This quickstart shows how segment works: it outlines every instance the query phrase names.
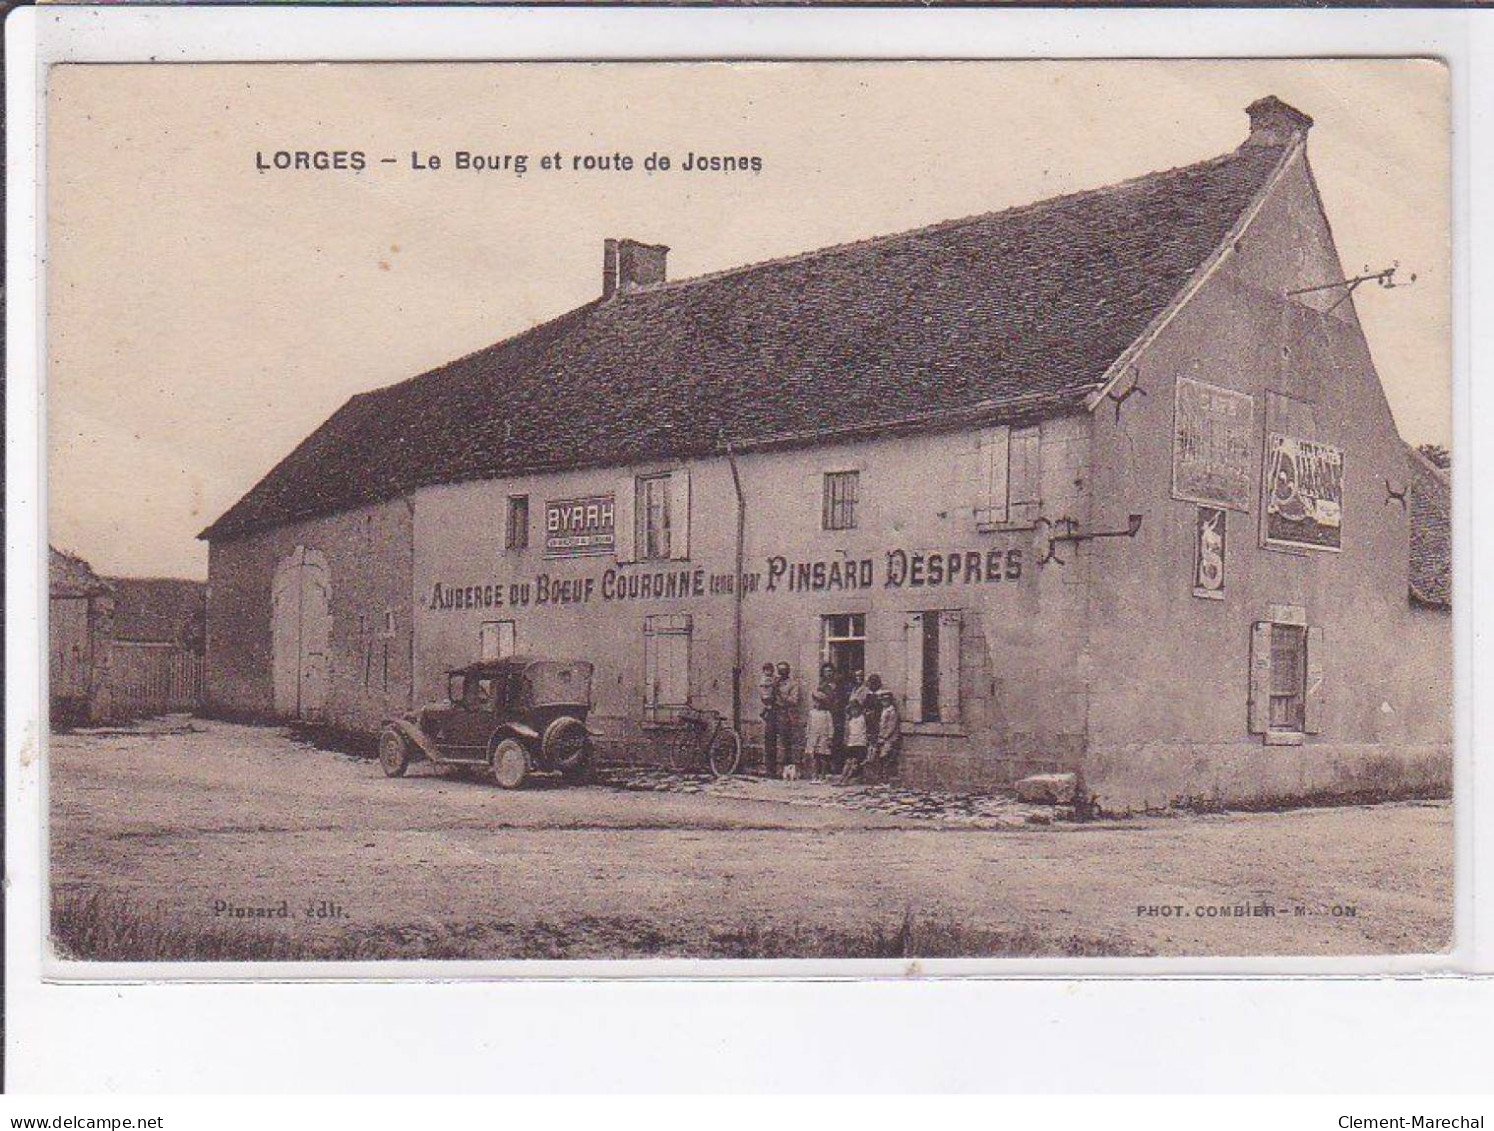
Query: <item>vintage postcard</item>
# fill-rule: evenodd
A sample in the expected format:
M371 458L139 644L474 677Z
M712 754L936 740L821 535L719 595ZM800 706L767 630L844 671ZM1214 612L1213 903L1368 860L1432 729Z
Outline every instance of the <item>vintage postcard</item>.
M64 963L387 960L1208 958L1439 955L1454 941L1453 653L1449 84L1439 62L1381 60L1165 62L55 65L47 78L46 369L49 549L47 807L50 947Z

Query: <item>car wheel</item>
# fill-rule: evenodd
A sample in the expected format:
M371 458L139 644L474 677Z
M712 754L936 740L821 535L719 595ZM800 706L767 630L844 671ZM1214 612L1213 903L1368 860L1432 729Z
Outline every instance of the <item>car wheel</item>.
M410 761L408 745L403 735L393 728L387 728L381 733L378 748L378 757L382 770L387 777L395 778L404 776Z
M561 773L564 780L572 784L581 784L586 782L591 778L592 762L591 751L589 745L578 761L562 768Z
M529 768L528 755L521 743L509 737L499 742L493 751L492 766L494 778L498 785L505 789L518 789L527 777Z
M541 748L545 764L566 772L584 763L589 755L589 737L585 725L574 717L562 716L555 719L546 727L541 740Z

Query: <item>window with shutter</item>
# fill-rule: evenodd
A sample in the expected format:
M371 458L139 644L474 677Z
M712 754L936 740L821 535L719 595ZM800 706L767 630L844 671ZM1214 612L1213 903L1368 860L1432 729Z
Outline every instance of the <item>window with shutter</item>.
M1040 515L1040 494L1041 468L1040 429L1036 426L1014 430L1011 434L1008 483L1008 521L1015 523L1033 523Z
M687 614L661 614L645 618L645 716L651 721L662 721L674 717L678 710L690 704L690 645L693 619Z
M974 487L974 507L978 526L995 526L1006 522L1008 518L1008 482L1010 430L1004 426L985 430L980 437Z
M511 550L525 550L529 545L530 530L529 495L509 496L506 527L505 548Z
M637 560L668 560L671 556L671 511L672 475L664 474L639 477L636 482L635 542L634 547Z
M668 556L676 560L688 560L691 510L691 476L688 468L679 468L669 475L669 502L667 513L669 527L667 536Z
M1249 731L1263 735L1268 744L1300 744L1303 735L1321 733L1326 654L1323 628L1305 626L1301 608L1290 606L1273 606L1273 619L1256 622L1252 628L1250 664Z
M944 611L937 614L938 628L938 682L939 721L947 723L958 723L960 716L960 662L961 614L957 611Z
M904 713L906 720L913 723L958 724L960 717L960 649L962 614L955 609L910 614L905 626L906 669L905 678Z
M1303 719L1303 728L1306 733L1313 734L1322 733L1326 652L1325 647L1324 630L1319 626L1307 628L1306 641L1306 665Z
M923 614L911 614L905 623L904 719L909 722L920 722L924 719L923 694L924 681L923 662L924 653L923 632Z
M1252 626L1250 666L1249 727L1250 733L1265 734L1269 729L1269 707L1271 680L1271 622L1259 621Z
M504 659L514 654L516 647L516 622L510 620L483 622L480 627L480 659L485 660Z
M619 482L614 493L614 534L616 550L616 558L619 563L627 563L636 560L635 543L636 528L635 521L636 481L630 477Z

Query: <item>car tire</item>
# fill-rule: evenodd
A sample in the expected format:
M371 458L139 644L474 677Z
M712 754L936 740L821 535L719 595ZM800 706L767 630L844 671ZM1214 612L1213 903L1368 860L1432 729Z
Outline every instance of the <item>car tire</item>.
M528 775L529 761L527 752L520 742L512 738L506 738L497 743L493 750L492 761L493 778L502 789L517 789L521 787Z
M584 764L589 756L589 737L585 725L578 719L568 716L562 716L551 721L545 729L541 741L542 758L545 764L566 773L573 767Z
M378 760L385 776L391 778L403 777L410 763L410 755L407 739L396 729L390 726L381 732L378 745Z
M591 749L588 745L580 760L566 767L562 768L561 773L564 780L571 784L583 784L590 780L592 774L593 762Z

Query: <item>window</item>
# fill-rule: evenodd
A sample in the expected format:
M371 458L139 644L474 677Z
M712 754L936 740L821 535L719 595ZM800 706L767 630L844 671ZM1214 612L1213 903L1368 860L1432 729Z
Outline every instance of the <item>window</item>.
M856 528L856 509L859 492L859 471L843 471L824 474L822 524L824 530L847 530Z
M1030 524L1040 516L1040 430L1036 427L1013 429L1010 439L1008 522Z
M855 672L865 672L865 614L839 614L822 617L822 634L821 663L830 662L840 674L848 676Z
M1006 524L1032 525L1040 514L1041 432L1037 426L1014 429L1003 426L986 430L980 438L974 481L975 491L974 506L978 527L994 527Z
M904 708L906 719L913 723L958 724L960 716L960 644L962 615L957 609L911 613L905 627L907 666L905 674Z
M645 721L666 721L675 717L679 709L690 704L690 649L692 618L687 614L663 614L647 616L644 623Z
M618 483L615 495L614 524L617 562L622 563L651 560L688 560L690 552L691 476L688 466L669 471L625 478Z
M487 621L480 625L480 660L504 659L514 654L516 641L516 626L515 621Z
M1271 624L1271 658L1269 712L1269 725L1272 730L1303 731L1303 710L1305 698L1305 631L1302 626Z
M522 550L528 548L530 535L529 496L525 495L509 496L507 514L505 548L509 550Z
M1304 611L1298 607L1278 606L1271 620L1257 622L1252 630L1249 712L1249 731L1263 734L1267 743L1298 743L1302 735L1320 733L1324 678L1324 633L1320 627L1306 625Z
M637 478L637 525L636 546L640 560L670 559L671 555L670 535L671 531L670 484L671 476L666 474Z

